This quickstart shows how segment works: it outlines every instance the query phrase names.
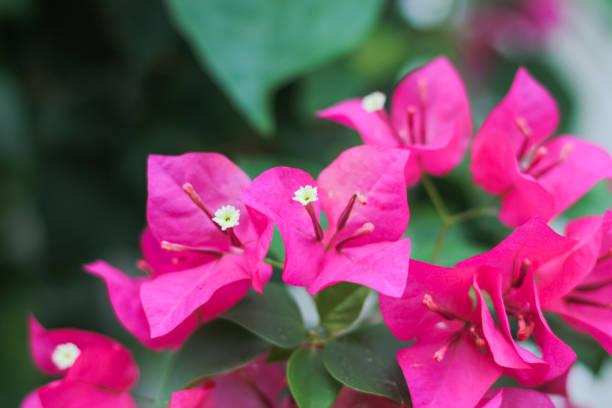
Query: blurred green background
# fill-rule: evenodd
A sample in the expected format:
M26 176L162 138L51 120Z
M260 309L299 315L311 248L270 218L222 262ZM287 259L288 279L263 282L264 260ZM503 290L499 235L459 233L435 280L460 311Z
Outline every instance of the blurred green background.
M48 381L32 365L27 348L26 316L31 312L48 328L69 326L98 331L115 337L133 349L144 372L162 357L143 349L115 320L101 282L83 273L81 265L100 258L136 274L138 239L145 222L147 154L178 154L190 151L216 151L228 155L253 177L267 168L279 164L300 167L315 175L345 148L361 143L357 133L315 118L315 110L377 90L389 92L405 72L442 53L454 61L467 84L477 125L506 91L518 66L524 65L555 94L563 114L561 129L598 141L612 151L612 12L609 0L538 0L516 1L422 0L127 0L0 0L0 262L1 274L0 343L2 406L16 406L27 392ZM441 261L445 266L487 249L508 232L495 218L486 218L452 230ZM412 220L408 231L413 240L413 258L427 260L440 223L420 188L409 192ZM466 163L438 183L449 206L456 211L481 204L486 195L471 185ZM570 217L600 211L610 203L603 184L568 212ZM601 368L604 352L587 340L575 336L576 346L590 351L584 362L592 371ZM612 405L609 374L606 387L597 377L581 389L607 394ZM148 372L143 381L154 382L155 373Z

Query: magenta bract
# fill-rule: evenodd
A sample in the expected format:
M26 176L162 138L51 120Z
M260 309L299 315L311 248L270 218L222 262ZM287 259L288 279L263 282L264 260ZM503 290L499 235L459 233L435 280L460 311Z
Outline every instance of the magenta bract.
M490 114L478 132L473 143L470 167L474 182L490 193L502 196L502 205L499 216L502 221L511 226L517 226L536 216L548 221L565 210L600 180L612 176L612 157L600 147L571 136L551 137L559 122L558 108L554 100L544 87L532 78L526 70L521 68L517 73L509 92Z
M323 170L316 181L307 173L299 169L284 167L273 168L263 173L252 182L243 195L244 202L250 207L269 217L279 229L285 243L286 253L283 275L284 281L291 285L307 287L310 293L315 293L328 286L343 281L358 283L392 296L400 296L408 271L410 239L400 239L408 223L409 215L403 171L409 156L409 151L371 146L359 146L343 152L330 166ZM329 228L324 232L320 225L320 209L326 213Z
M422 67L408 74L397 86L393 94L390 119L382 106L369 107L366 99L351 99L319 112L319 117L335 121L358 131L365 144L408 149L411 154L406 170L406 181L409 186L417 184L422 171L436 175L442 175L453 169L462 159L469 142L472 131L472 122L468 100L464 85L450 62L445 57L439 57Z

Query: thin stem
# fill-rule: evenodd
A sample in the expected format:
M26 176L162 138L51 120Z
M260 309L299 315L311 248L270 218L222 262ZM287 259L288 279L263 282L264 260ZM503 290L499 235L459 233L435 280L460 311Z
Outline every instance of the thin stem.
M451 224L445 223L443 222L437 237L434 247L430 261L433 264L437 263L442 251L444 242L451 226Z
M160 386L157 399L155 401L155 406L158 407L162 403L161 399L163 387L164 387L168 378L169 373L172 366L176 357L177 352L168 352L166 360L161 377Z
M436 263L441 254L445 240L451 227L458 223L473 219L485 215L495 215L495 208L489 205L481 207L469 209L454 215L449 214L442 198L431 178L427 174L423 173L422 178L423 185L439 216L442 224L435 243L431 258L431 263Z
M451 224L455 224L478 218L482 216L489 215L494 216L496 211L495 207L489 206L487 206L472 208L462 212L449 216L450 222Z
M266 258L262 261L277 268L281 269L285 266L284 265L283 263L269 258Z
M439 193L431 179L426 174L422 174L422 179L423 185L441 219L443 224L449 224L449 218L447 210L445 205Z

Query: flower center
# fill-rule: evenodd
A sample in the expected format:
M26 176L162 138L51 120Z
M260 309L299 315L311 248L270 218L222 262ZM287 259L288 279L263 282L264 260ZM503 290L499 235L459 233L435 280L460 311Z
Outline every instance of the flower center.
M518 327L517 336L517 340L522 342L528 340L532 334L534 330L535 324L533 320L528 316L527 317L521 313L517 315Z
M521 262L519 269L518 274L516 273L515 268L513 269L512 276L511 288L515 289L521 287L525 277L530 268L532 264L531 260L525 257Z
M292 199L302 204L310 217L312 222L316 240L321 241L324 235L323 230L316 216L314 208L311 202L318 201L318 197L317 188L309 185L304 185L306 186L301 186L296 190Z
M398 132L401 145L414 145L418 144L425 145L427 144L427 110L428 88L428 83L426 79L422 78L417 81L418 93L419 96L417 106L412 105L408 106L406 113L406 130L401 130ZM416 116L418 112L419 118L419 127L417 130L416 121Z
M303 205L312 222L316 241L322 241L324 237L324 232L316 216L312 202L318 200L317 187L306 185L298 188L294 193L293 201L297 201ZM367 198L358 192L355 192L349 199L348 203L339 216L338 219L335 232L325 247L326 252L330 249L337 235L346 225L353 209L357 202L361 205L367 205ZM345 239L336 245L336 250L339 251L349 242L355 239L368 234L372 232L375 228L372 223L366 222L349 237Z
M214 215L210 212L199 195L195 190L192 184L188 182L182 185L183 190L197 207L202 210L207 217L220 232L228 237L235 248L242 248L243 244L235 233L234 228L239 225L240 214L240 210L231 205L224 205L215 211ZM162 249L172 252L196 252L220 256L223 254L218 251L191 247L162 240L161 245Z
M516 127L520 130L524 137L521 145L517 153L517 160L519 161L522 172L526 174L530 174L533 178L537 179L543 176L564 162L572 151L574 147L572 143L566 143L562 148L558 158L547 166L536 169L543 159L549 156L549 150L545 145L533 146L530 150L528 147L530 139L532 135L532 131L524 117L516 117L515 120Z
M362 108L367 112L375 112L383 109L386 101L386 96L382 92L376 91L362 98Z
M454 346L460 339L467 329L471 335L476 346L481 349L486 347L486 341L482 332L482 328L480 324L475 324L469 320L459 316L448 308L443 306L439 306L434 300L431 294L426 293L422 300L422 304L428 309L444 318L446 320L451 321L456 320L464 323L462 328L450 334L443 346L433 354L433 359L438 362L442 361L450 348Z
M215 216L211 219L220 226L222 231L226 231L228 228L232 228L239 225L240 211L231 205L224 205L215 212Z
M68 343L60 344L56 346L51 356L51 359L58 369L63 370L70 368L74 363L79 356L81 352L79 348L73 343Z

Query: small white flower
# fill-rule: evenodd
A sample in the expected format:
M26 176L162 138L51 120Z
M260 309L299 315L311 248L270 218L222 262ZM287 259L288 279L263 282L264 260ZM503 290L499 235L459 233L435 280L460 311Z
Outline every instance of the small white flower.
M224 231L228 228L234 227L239 225L240 211L231 205L225 205L220 208L214 213L215 217L212 219L219 225L220 225L222 230Z
M376 91L362 98L362 107L365 111L370 112L374 112L383 109L386 100L386 96L382 92Z
M64 370L71 367L79 356L81 352L79 348L75 344L71 343L66 343L57 345L52 354L51 358L53 362L60 370Z
M304 206L311 202L318 200L317 192L317 188L309 185L305 185L300 187L294 194L293 200L300 202Z

